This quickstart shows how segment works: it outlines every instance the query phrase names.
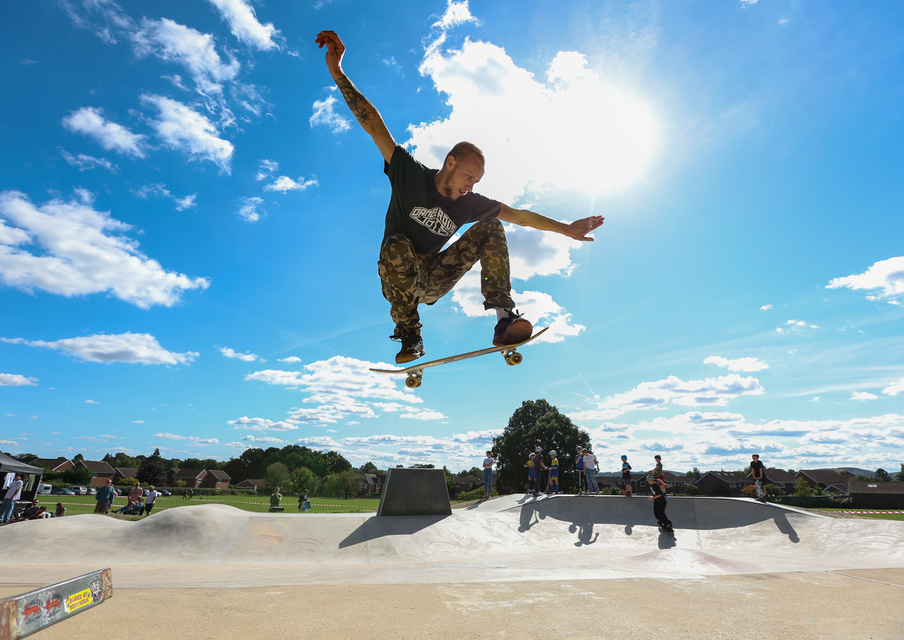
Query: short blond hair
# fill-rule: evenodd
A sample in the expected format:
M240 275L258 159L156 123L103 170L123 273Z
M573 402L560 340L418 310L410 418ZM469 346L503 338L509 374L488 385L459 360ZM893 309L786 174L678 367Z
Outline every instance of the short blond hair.
M474 144L466 141L462 141L453 146L453 147L447 154L446 159L451 156L457 161L460 161L472 155L477 156L484 165L486 164L485 157L482 151Z

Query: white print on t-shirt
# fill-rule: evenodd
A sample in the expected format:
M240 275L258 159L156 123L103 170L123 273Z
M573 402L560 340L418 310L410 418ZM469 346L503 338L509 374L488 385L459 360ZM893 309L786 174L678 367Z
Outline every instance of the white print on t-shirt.
M421 207L414 207L409 214L411 218L437 235L446 237L450 237L457 231L457 227L451 218L439 207L428 209Z

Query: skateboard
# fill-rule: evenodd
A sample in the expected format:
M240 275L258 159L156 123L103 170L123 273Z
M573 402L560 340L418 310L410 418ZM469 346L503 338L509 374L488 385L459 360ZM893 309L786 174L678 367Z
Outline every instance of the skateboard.
M659 528L660 532L674 537L675 535L674 529L670 527L668 528L660 525Z
M514 366L522 363L523 357L516 349L532 341L547 331L550 327L545 327L526 340L513 345L495 346L435 360L417 364L401 369L368 369L373 372L392 374L406 374L405 386L412 389L421 386L424 369L483 355L491 353L498 352L502 354L507 364Z

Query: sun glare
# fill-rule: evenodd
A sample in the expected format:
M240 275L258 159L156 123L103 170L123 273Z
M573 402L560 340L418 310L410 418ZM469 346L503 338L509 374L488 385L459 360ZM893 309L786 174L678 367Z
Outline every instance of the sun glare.
M625 188L640 178L648 168L655 154L658 140L657 125L650 108L641 101L618 90L596 86L586 86L577 91L575 87L569 89L567 103L559 105L562 117L557 126L556 137L568 143L558 146L559 160L548 177L547 187L598 193L606 193Z

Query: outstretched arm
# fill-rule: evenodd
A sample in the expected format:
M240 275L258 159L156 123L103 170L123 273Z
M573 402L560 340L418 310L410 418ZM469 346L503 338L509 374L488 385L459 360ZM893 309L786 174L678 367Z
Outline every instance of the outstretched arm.
M377 109L357 88L345 74L342 69L341 62L346 49L345 45L334 31L324 30L318 34L316 41L320 48L326 47L325 61L329 71L348 106L363 128L373 139L385 161L390 162L396 143Z
M591 241L595 239L586 235L603 224L604 218L600 216L592 216L569 223L563 223L526 209L514 209L502 203L498 218L506 222L532 228L559 233L575 240L584 241Z

